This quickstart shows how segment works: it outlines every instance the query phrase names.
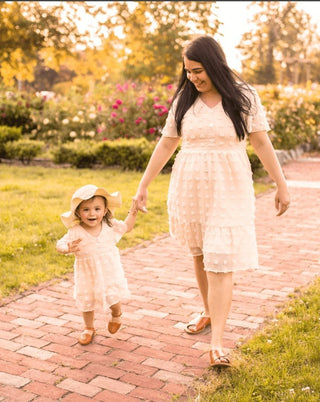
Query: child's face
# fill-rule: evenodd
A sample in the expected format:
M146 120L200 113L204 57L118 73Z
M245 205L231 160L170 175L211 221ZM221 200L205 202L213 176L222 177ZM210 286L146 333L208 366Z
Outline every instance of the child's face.
M105 199L99 196L96 196L88 200L82 201L77 210L78 215L81 221L81 225L86 228L93 228L101 224L103 218L107 211Z

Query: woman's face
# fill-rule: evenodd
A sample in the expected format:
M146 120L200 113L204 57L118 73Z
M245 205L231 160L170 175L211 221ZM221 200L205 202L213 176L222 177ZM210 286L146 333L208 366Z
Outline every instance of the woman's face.
M184 67L187 74L187 78L194 84L199 93L212 92L216 92L216 90L212 83L203 66L201 63L191 60L184 56Z

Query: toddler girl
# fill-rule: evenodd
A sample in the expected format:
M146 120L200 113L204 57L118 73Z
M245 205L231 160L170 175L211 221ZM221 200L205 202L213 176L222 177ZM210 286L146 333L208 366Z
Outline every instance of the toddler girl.
M121 326L121 300L130 296L123 268L121 263L119 250L116 244L125 233L132 230L136 221L137 209L134 199L127 217L124 221L117 220L113 217L114 209L121 206L121 194L118 192L110 194L103 188L88 184L78 189L73 195L71 201L71 210L61 215L62 221L69 231L58 241L56 247L57 251L63 254L75 254L74 271L74 280L75 284L74 295L77 307L82 311L85 328L79 338L79 344L86 345L91 342L95 333L94 324L94 310L97 305L102 306L105 311L111 309L111 318L107 326L110 333L115 334Z

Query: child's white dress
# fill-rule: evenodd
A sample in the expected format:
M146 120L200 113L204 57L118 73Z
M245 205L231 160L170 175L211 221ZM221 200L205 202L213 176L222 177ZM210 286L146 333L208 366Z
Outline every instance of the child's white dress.
M100 234L96 237L87 232L81 225L77 225L69 229L67 233L57 242L57 249L62 252L68 249L67 243L80 238L82 239L79 245L81 251L75 253L74 272L74 279L75 283L74 292L74 296L77 306L82 312L93 311L97 305L101 305L105 311L112 305L130 297L130 293L124 271L121 263L119 250L116 244L127 230L127 226L125 222L113 219L111 228L103 221Z
M231 119L226 115L221 102L210 109L199 97L184 116L182 123L182 145L173 165L168 194L168 206L170 234L182 244L187 246L193 255L203 255L206 270L216 272L231 272L241 270L258 268L258 257L255 228L255 200L251 167L246 150L246 140L239 141ZM253 93L248 93L252 102L252 110L250 116L246 117L248 133L269 130L265 112L257 92L252 87ZM178 137L174 116L175 103L169 112L162 134L166 137Z

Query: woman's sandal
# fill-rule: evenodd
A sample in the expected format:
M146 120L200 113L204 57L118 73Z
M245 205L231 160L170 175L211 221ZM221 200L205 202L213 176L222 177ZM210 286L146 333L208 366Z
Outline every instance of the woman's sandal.
M112 319L108 322L108 331L112 334L116 333L120 328L121 326L121 322L113 322ZM112 313L112 317L116 318L121 317L122 313L121 313L117 315L113 315Z
M78 340L78 342L82 345L86 345L92 342L93 338L95 334L95 330L94 328L90 328L86 327L84 331L81 334Z
M202 332L207 327L212 324L211 323L210 317L205 316L203 311L201 314L187 324L185 331L186 332L189 334L198 334Z
M210 350L209 355L210 353L210 367L218 368L225 367L231 367L231 363L229 358L225 355L221 355L217 350Z

